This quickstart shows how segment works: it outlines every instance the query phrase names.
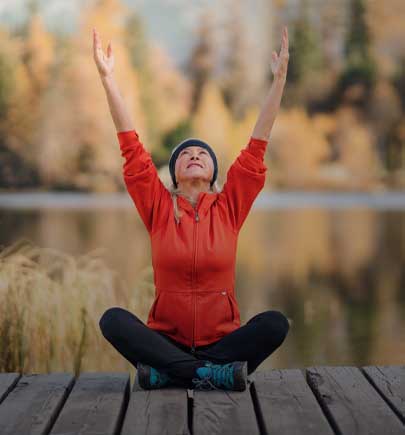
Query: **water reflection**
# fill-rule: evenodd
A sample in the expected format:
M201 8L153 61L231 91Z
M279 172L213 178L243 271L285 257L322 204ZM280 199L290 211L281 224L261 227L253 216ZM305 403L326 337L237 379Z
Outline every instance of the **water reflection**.
M266 197L260 196L240 233L238 249L236 277L236 291L243 323L258 312L270 309L281 310L291 320L291 328L285 343L262 364L259 368L281 367L285 368L318 365L334 365L405 364L405 211L402 206L391 208L368 206L366 202L341 208L321 207L284 207L266 208ZM51 207L19 209L5 206L0 211L0 244L6 246L23 237L42 247L54 248L73 255L81 255L98 248L103 248L106 263L122 277L123 285L115 296L116 303L132 310L145 321L153 294L149 238L134 207L121 198L112 208L94 207L75 208ZM83 370L131 369L102 339L85 359ZM94 315L94 321L108 306L108 302L100 302ZM97 334L97 324L91 332Z

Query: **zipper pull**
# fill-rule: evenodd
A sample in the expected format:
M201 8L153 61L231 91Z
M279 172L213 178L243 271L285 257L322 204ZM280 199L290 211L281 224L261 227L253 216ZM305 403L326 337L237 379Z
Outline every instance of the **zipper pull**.
M197 210L195 213L195 218L198 223L199 221L199 216Z
M190 352L193 354L195 353L195 348L194 343L191 348Z

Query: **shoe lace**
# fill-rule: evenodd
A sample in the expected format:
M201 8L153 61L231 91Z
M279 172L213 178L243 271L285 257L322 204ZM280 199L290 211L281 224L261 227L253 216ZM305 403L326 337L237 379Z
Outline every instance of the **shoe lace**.
M206 376L201 379L195 378L192 379L192 381L196 389L207 390L218 389L210 380L210 376Z
M233 376L234 374L234 368L232 363L222 365L218 364L206 363L205 365L211 368L210 375L205 376L201 379L195 378L192 381L196 387L203 389L220 389L216 387L223 385L227 387L233 386L234 380Z

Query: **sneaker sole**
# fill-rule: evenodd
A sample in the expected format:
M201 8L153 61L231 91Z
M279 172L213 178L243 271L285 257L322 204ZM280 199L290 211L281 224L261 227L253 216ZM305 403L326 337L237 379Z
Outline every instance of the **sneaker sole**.
M239 369L238 377L240 381L236 383L234 390L237 391L245 391L247 386L248 377L247 370L247 362L241 362Z
M137 371L137 380L140 387L144 389L151 389L149 385L145 385L144 382L144 380L148 378L148 376L150 376L149 370L143 364L139 363L138 362Z

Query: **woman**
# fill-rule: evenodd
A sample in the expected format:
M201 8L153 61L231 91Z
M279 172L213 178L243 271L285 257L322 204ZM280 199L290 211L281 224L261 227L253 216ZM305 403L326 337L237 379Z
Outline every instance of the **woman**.
M120 307L112 307L105 311L99 322L104 337L128 360L137 367L138 383L145 389L159 388L172 385L200 389L225 389L242 391L246 389L248 375L283 343L289 329L288 319L280 312L273 310L258 313L242 326L234 289L234 278L237 238L240 230L257 195L264 186L266 169L264 155L271 129L279 107L286 78L288 59L288 32L284 26L280 55L273 51L271 64L274 79L248 144L228 170L226 181L221 192L216 182L218 165L214 151L208 144L196 138L188 138L173 149L169 164L170 173L173 183L168 190L161 181L150 155L144 148L133 125L113 77L114 58L110 42L104 55L98 33L93 29L94 59L105 90L124 162L123 174L127 189L150 235L156 294L146 325L135 315Z

